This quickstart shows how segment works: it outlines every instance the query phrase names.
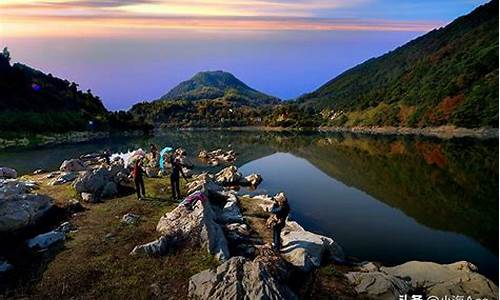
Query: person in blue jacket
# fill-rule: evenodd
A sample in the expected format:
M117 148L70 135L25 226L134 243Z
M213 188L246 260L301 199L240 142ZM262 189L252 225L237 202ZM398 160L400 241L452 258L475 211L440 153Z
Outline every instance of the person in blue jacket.
M290 207L287 199L284 193L279 193L275 198L275 202L272 207L271 212L273 215L272 229L273 231L273 247L276 252L280 252L281 248L281 231L285 226L287 218L290 212Z

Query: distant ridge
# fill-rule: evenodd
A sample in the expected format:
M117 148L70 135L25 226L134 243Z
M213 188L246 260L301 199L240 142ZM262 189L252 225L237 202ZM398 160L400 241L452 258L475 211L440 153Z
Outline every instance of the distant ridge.
M398 126L417 127L451 125L465 127L498 126L498 0L495 0L479 7L469 14L458 18L443 28L432 31L380 57L369 60L343 73L314 91L299 98L298 102L305 106L313 107L317 109L332 109L336 112L325 112L336 126Z

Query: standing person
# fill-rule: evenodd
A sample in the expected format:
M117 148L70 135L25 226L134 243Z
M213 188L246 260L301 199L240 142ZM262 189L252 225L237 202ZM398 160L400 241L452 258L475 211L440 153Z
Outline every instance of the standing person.
M287 199L285 195L281 191L275 198L275 202L271 210L272 216L274 220L272 223L273 235L273 247L276 252L280 252L281 248L281 232L284 227L286 223L286 219L290 211L290 207Z
M170 159L170 160L172 167L172 174L170 175L172 194L172 198L175 200L181 200L180 185L180 175L182 175L187 182L187 178L184 173L182 169L182 165L179 159L175 153L173 153Z
M143 176L144 170L142 167L142 158L138 158L140 159L137 159L134 165L134 167L132 171L132 175L134 180L137 196L138 200L142 200L143 197L145 197L145 190Z

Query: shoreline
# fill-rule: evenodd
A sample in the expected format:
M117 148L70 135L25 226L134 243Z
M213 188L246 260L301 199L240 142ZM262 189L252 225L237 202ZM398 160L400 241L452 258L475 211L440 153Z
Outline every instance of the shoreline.
M433 137L441 139L464 138L471 138L484 140L489 139L499 139L499 129L486 127L476 128L465 128L450 126L430 127L420 128L398 127L336 127L298 128L273 127L259 126L243 126L241 127L199 127L177 128L157 128L153 130L152 135L161 135L161 131L216 131L269 132L309 132L332 133L350 133L372 135L396 135ZM51 145L55 145L79 143L108 138L111 136L137 136L145 133L142 131L122 131L118 132L102 131L97 132L85 131L73 131L65 133L43 134L28 135L16 138L4 138L0 137L0 150L17 147L37 147Z

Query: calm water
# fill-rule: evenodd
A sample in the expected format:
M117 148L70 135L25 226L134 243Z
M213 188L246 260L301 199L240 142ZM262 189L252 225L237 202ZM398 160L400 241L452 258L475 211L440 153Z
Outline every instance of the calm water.
M480 272L498 281L498 140L482 141L464 139L447 141L424 138L396 137L374 137L334 134L302 134L231 132L168 132L156 137L113 138L91 143L24 150L16 149L0 152L0 164L17 168L22 174L38 168L56 169L62 160L85 153L106 149L122 152L140 147L147 147L151 141L159 145L183 146L194 158L200 149L233 148L239 153L237 164L244 175L255 171L263 175L264 181L254 193L285 191L290 199L293 217L310 230L333 237L344 247L348 255L363 259L383 262L387 265L399 264L411 260L421 260L445 263L466 260L478 265ZM193 158L197 170L212 169Z

